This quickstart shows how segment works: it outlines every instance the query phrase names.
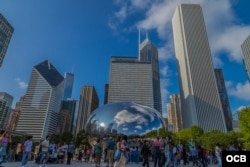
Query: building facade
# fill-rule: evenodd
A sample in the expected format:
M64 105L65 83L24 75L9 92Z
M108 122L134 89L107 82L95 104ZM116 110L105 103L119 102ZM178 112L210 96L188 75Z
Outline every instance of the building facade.
M14 29L4 16L0 13L0 67L1 67L7 50L9 44L13 33L14 31Z
M16 129L17 124L20 116L21 108L24 98L24 96L23 96L21 97L20 98L20 99L16 104L15 108L10 114L7 125L6 124L6 129L11 131L15 131Z
M47 136L45 135L54 134L56 131L58 122L58 118L60 110L60 106L64 88L64 78L50 62L47 60L33 67L29 83L24 99L23 103L21 107L21 111L19 119L17 126L16 131L23 132L32 135L35 141L43 139Z
M73 132L74 128L76 125L76 120L75 122L76 118L77 114L76 114L78 111L78 104L79 104L77 100L71 99L66 99L68 100L63 100L61 104L61 108L60 110L65 112L62 112L63 116L64 115L66 110L69 116L69 122L68 127L66 126L64 126L64 131L68 131ZM59 129L60 129L60 125L62 125L62 119L60 119L61 118L65 118L60 116L59 118Z
M111 57L110 64L109 90L108 93L108 103L114 102L129 101L144 105L153 108L162 113L162 107L160 85L159 69L158 56L158 50L150 40L147 37L140 45L139 53L139 57L121 57L115 56Z
M64 78L65 78L65 82L63 83L65 83L64 88L63 100L65 100L72 97L72 93L74 81L74 74L70 73L65 73Z
M109 91L108 103L114 102L129 101L148 106L154 108L153 94L152 87L153 89L152 76L152 67L150 63L141 62L135 57L112 57L111 60L110 70Z
M179 4L176 9L172 20L174 43L179 77L181 104L181 108L184 128L187 128L196 125L200 127L205 131L218 130L225 132L227 131L225 120L219 94L217 88L212 59L207 35L201 6L197 4Z
M77 135L80 131L84 130L84 128L88 118L92 112L93 111L97 108L99 107L99 98L96 91L94 86L83 86L81 90L79 105L79 107L77 119L76 129L75 134Z
M174 132L178 132L183 129L182 117L181 108L180 95L176 94L170 96L170 103L167 104L167 110L168 126L171 127L169 130Z
M250 34L244 42L243 42L241 46L244 58L244 63L246 72L248 77L248 79L250 84Z
M153 100L154 106L152 107L161 113L162 113L162 107L161 94L160 81L159 66L158 55L158 51L154 44L148 39L148 36L140 45L140 53L139 58L140 62L143 62L150 63L152 67L152 73L151 78L152 76L152 80L153 86L152 84L153 94Z
M12 96L5 92L0 92L0 127L5 128L11 112L11 108L13 100L13 96Z
M229 131L233 130L233 126L232 124L233 118L231 109L227 92L225 83L223 74L222 69L215 69L215 75L218 89L220 97L220 99L223 111L224 116L227 129L227 131Z

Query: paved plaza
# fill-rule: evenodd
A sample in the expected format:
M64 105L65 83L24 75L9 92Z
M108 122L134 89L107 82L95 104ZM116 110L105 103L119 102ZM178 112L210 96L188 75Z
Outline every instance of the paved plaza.
M68 166L77 167L94 167L96 166L92 163L87 163L81 162L83 163L78 163L74 161L70 164L72 165L60 164L49 164L46 166L51 167L70 167ZM1 164L5 167L21 167L21 166L20 162L13 162L11 163L7 163ZM27 167L38 167L40 166L33 161L29 161L27 165ZM125 166L127 167L142 167L142 164L140 163L138 164L129 164ZM179 167L194 167L191 165L179 165ZM215 167L218 165L210 165L207 167ZM106 165L105 164L101 164L101 167L106 167ZM153 163L151 161L150 167L153 167Z

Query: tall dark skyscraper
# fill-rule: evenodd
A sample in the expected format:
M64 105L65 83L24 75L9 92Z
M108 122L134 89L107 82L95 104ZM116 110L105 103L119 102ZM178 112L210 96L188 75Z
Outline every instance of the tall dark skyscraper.
M47 60L33 67L27 91L24 97L24 100L22 104L21 109L19 120L17 124L16 131L23 132L33 135L34 140L38 141L45 138L47 134L52 134L56 133L57 126L60 109L61 101L63 95L64 85L64 78L50 62Z
M74 81L74 74L70 73L65 73L65 77L64 75L65 80L64 91L63 100L65 100L72 97L72 93Z
M184 128L188 128L194 125L201 127L204 131L217 130L225 132L227 131L225 120L219 94L216 83L213 64L207 34L203 15L201 6L198 4L179 4L176 9L172 20L175 51L177 62L178 74L180 87L181 107Z
M215 69L215 75L217 83L217 85L219 93L222 106L223 110L223 112L225 119L226 126L228 131L234 130L233 129L232 121L233 121L231 109L228 97L225 83L223 74L222 69Z
M76 100L70 99L66 99L68 100L63 100L61 104L61 110L67 111L70 117L69 126L67 130L71 132L73 132L74 126L76 126L75 121L76 117L75 119L76 114L75 114L78 110L78 101ZM59 121L60 123L60 120Z
M7 50L10 40L14 31L14 29L3 15L0 12L0 67L1 67Z
M139 58L141 62L146 62L151 64L152 68L152 72L153 94L154 108L160 112L161 114L162 112L162 107L161 94L160 81L159 66L158 55L158 51L154 44L148 39L148 36L140 45L140 53Z

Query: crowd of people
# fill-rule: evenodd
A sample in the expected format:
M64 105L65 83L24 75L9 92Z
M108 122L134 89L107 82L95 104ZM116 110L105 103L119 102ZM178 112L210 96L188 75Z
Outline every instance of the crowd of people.
M177 166L181 164L185 165L190 164L194 166L201 166L206 167L210 164L216 164L220 167L222 166L221 157L222 148L218 143L213 150L208 150L202 146L191 142L187 145L182 144L179 142L178 144L174 144L171 138L172 137L151 139L128 139L126 136L110 137L100 139L98 138L93 140L95 141L90 144L76 148L73 142L57 144L50 140L50 136L48 134L45 139L39 143L39 150L36 156L35 160L39 167L44 166L46 167L48 163L62 163L71 164L71 161L74 160L79 163L83 162L88 163L94 163L96 167L99 167L101 163L104 163L106 167L124 167L129 163L139 164L141 163L143 167L149 167L151 161L152 167L166 167ZM26 141L22 144L21 151L22 151L21 166L25 167L31 156L32 150L34 150L33 140L33 136L28 136ZM3 132L0 137L0 164L5 162L7 157L7 145L12 142L11 135L7 132ZM237 150L231 142L228 146L227 151L235 151Z

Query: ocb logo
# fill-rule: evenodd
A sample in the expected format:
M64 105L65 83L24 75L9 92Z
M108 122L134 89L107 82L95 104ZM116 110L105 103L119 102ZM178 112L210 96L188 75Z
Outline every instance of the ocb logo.
M226 157L226 161L229 162L246 162L247 160L246 155L227 155Z

